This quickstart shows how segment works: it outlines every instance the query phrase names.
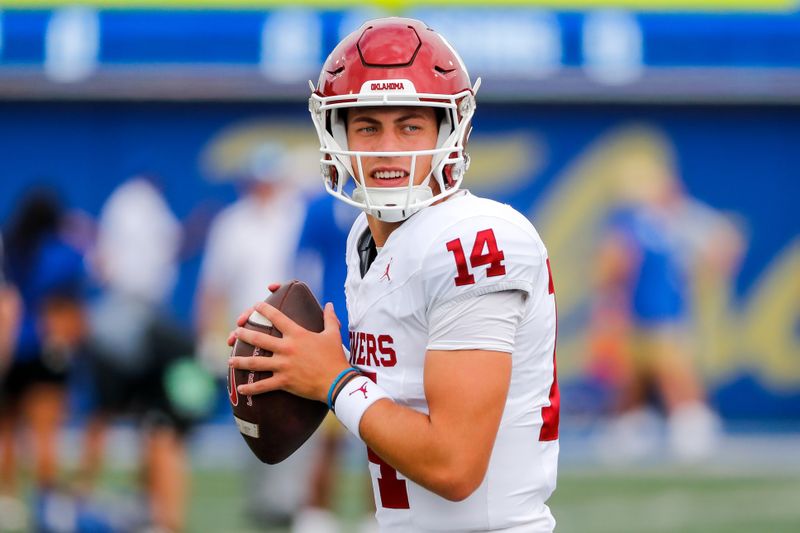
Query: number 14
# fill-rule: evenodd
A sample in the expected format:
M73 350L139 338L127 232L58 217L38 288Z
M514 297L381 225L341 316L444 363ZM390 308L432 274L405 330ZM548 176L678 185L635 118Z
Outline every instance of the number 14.
M492 229L485 229L477 233L470 257L470 266L474 269L479 266L490 265L486 272L487 277L506 275L506 270L502 262L505 257L503 251L498 249L496 239ZM475 284L475 276L470 273L462 244L460 239L455 239L446 243L447 250L454 254L458 274L454 279L456 286ZM484 248L488 249L484 255Z

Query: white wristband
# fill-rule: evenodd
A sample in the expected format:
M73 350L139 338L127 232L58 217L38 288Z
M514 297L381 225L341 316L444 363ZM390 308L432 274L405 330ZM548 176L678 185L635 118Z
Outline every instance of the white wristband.
M334 405L334 413L344 426L357 437L361 438L359 430L360 421L365 411L375 402L383 398L391 398L388 394L366 376L360 376L347 382L339 392Z

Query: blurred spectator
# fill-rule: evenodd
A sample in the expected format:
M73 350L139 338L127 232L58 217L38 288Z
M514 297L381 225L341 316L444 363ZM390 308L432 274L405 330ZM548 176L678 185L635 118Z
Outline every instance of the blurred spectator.
M15 341L11 345L4 339L3 349L10 348L11 358L0 375L2 382L0 391L0 494L13 495L17 493L17 471L20 463L17 458L16 438L22 422L28 423L32 444L24 449L32 451L34 462L34 479L38 496L43 496L55 486L58 477L59 433L65 414L65 382L70 359L83 328L82 313L86 278L82 254L67 243L63 236L64 209L54 192L45 187L32 190L21 200L6 229L4 237L6 248L4 267L9 283L18 291L21 304L18 329L13 327L15 300L12 290L3 285L2 326L4 337L16 329ZM10 509L6 500L3 511L7 521L10 513L18 512L19 506Z
M653 452L658 443L658 420L647 406L654 397L666 412L669 446L676 459L693 461L708 457L714 451L721 427L718 418L708 405L692 338L692 311L690 304L694 273L699 270L727 279L735 268L741 248L740 238L734 226L715 210L690 197L668 167L660 167L633 158L621 175L623 205L610 217L595 263L597 290L592 328L595 375L601 376L614 387L616 416L609 429L605 450L614 459L640 459Z
M201 271L199 287L197 325L200 336L201 356L209 369L218 376L222 385L228 369L227 361L230 351L225 341L240 313L268 295L268 284L292 279L295 252L305 212L305 204L287 171L290 167L286 147L277 142L269 142L258 146L250 155L245 176L240 176L241 198L220 213L212 224ZM307 478L309 443L287 460L277 465L267 467L258 462L254 455L247 453L248 511L261 525L286 524L302 502L304 485L296 481Z
M16 341L20 307L18 294L15 288L6 281L2 239L0 234L0 384L3 384L4 376L11 362L12 354ZM25 528L26 522L26 510L24 504L16 498L15 494L5 493L9 489L4 486L0 494L0 530L20 530ZM0 460L4 465L12 460L3 456ZM2 396L2 388L0 388L0 396ZM3 453L8 453L4 448ZM8 467L3 465L3 469Z
M327 193L323 193L309 203L298 246L296 264L297 277L309 284L321 302L333 302L335 309L345 309L344 286L346 275L345 248L350 229L360 211L338 201ZM329 414L318 432L321 442L315 458L309 484L310 491L305 508L297 516L293 526L293 533L324 533L340 531L339 524L333 509L333 501L339 477L339 468L346 444L356 442L333 416ZM364 468L365 507L375 513L368 471ZM345 343L349 337L348 323L343 319L340 332ZM375 519L369 515L363 522L373 524Z
M91 361L97 405L87 431L82 467L84 481L90 487L101 469L106 428L111 416L132 415L143 426L142 479L148 498L150 518L154 526L177 532L184 528L187 485L187 469L184 437L192 422L175 402L169 376L171 369L194 352L193 341L188 331L176 324L166 306L176 281L176 258L181 245L181 226L164 199L153 178L139 175L120 185L108 199L100 214L94 264L104 290L91 312Z
M16 340L19 315L19 296L14 286L7 282L6 278L2 235L0 233L0 383L2 383L2 377L10 364L12 353Z
M154 177L148 176L136 176L120 185L110 196L103 207L100 215L96 248L96 260L100 276L108 288L133 297L154 306L163 305L171 295L176 281L177 271L176 259L182 240L180 223L171 211L158 187Z
M227 375L227 360L229 353L226 340L237 315L268 295L268 283L285 281L291 278L295 250L305 211L304 202L289 178L281 174L285 166L282 160L287 154L279 143L265 143L251 153L246 175L239 177L240 197L235 203L219 213L211 225L200 275L197 324L201 335L201 353L206 363L218 377Z
M298 277L309 285L321 302L332 302L337 309L345 307L344 283L346 276L346 266L344 250L350 229L360 211L336 200L326 192L313 198L309 201L296 253L296 270ZM349 334L348 324L344 321L341 326L342 339L347 339Z

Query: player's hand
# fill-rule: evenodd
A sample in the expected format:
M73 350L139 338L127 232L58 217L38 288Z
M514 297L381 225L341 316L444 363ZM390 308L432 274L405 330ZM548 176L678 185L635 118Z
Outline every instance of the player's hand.
M324 310L324 330L320 333L312 332L297 324L273 306L262 302L240 316L239 325L231 334L230 339L239 340L273 353L272 357L231 357L229 363L231 367L245 370L274 372L271 377L236 387L240 395L253 395L280 389L300 396L325 402L330 385L338 374L349 366L341 344L340 325L331 303L326 304ZM242 327L253 310L257 311L273 323L282 334L280 338Z
M244 311L238 316L236 321L237 327L243 327L246 323L248 319L255 310L255 306L253 306ZM228 346L233 347L236 341L235 330L232 330L229 334L227 341Z

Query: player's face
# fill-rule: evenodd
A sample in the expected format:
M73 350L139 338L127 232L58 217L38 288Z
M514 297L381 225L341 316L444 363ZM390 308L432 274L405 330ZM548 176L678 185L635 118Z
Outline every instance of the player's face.
M347 120L347 136L349 149L356 151L389 152L435 149L438 136L438 121L434 108L418 107L365 107L349 109ZM358 181L368 187L400 187L408 184L412 162L412 156L374 157L362 157L361 161L364 177L360 177L357 159L353 157L351 162ZM430 172L432 155L417 156L414 172L414 185L420 184Z

